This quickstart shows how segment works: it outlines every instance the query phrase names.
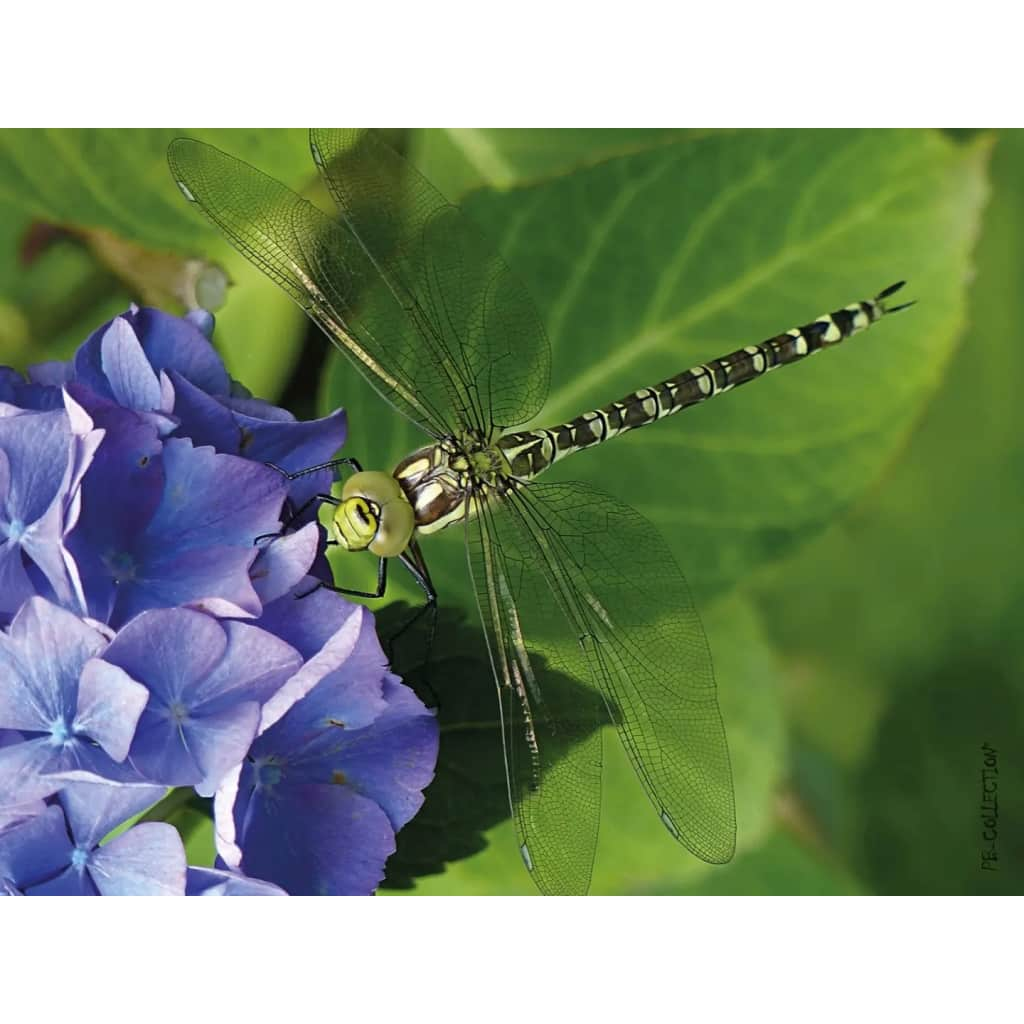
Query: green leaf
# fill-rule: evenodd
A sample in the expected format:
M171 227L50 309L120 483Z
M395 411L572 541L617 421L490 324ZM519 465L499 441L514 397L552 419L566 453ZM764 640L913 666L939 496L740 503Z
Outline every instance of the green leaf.
M530 129L449 128L424 130L415 135L413 154L422 172L450 198L457 199L473 188L485 186L501 189L567 172L602 159L688 137L706 134L706 130L681 129Z
M700 895L857 895L862 891L854 878L823 851L802 844L785 832L775 832L760 848L741 856L723 870L709 873L697 885L677 890L661 888L654 891L659 894Z
M106 129L38 129L0 132L0 204L10 204L32 219L79 228L102 228L151 247L186 248L214 235L214 230L188 210L171 178L166 161L167 146L175 136L186 134L225 148L295 187L309 181L314 174L303 130Z
M1002 858L999 873L980 871L980 744L990 742L1007 753L1024 748L1021 682L1020 610L1024 605L1024 554L1020 542L1020 510L1024 505L1024 409L1019 398L1024 366L1016 298L1024 271L1024 132L1002 132L991 159L992 193L976 254L976 278L970 294L969 327L943 384L902 455L856 514L821 537L758 589L760 605L773 616L775 637L799 683L792 691L792 717L803 743L837 766L833 797L826 804L845 808L829 831L838 851L857 864L869 885L881 892L1022 892L1024 887L1021 793L1015 784L1000 789Z

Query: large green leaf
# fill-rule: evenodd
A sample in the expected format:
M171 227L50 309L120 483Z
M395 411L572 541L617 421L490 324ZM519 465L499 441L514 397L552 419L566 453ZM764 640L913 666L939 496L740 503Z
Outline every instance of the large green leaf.
M416 135L413 152L419 166L428 177L451 198L458 198L470 189L484 185L499 189L565 173L600 159L661 144L688 135L707 134L698 130L662 129L518 129L449 128L424 130Z
M166 160L167 144L175 137L186 133L227 149L292 185L302 185L314 176L303 130L105 129L40 129L3 132L0 136L0 202L14 206L36 219L79 228L102 228L145 245L182 248L198 244L215 234L202 220L190 214L170 176Z
M793 689L792 716L803 745L818 750L818 769L803 773L805 786L816 786L832 763L835 776L827 801L815 801L819 816L844 808L831 831L833 842L861 869L868 884L883 892L1024 892L1021 795L1015 782L1000 789L1002 857L998 874L980 870L980 746L987 741L1003 752L1002 770L1024 745L1021 620L1024 603L1024 551L1020 543L1020 510L1024 505L1024 411L1019 396L1024 364L1016 299L1024 273L1024 132L1002 133L992 161L992 193L976 255L977 275L970 297L969 328L942 387L899 461L856 514L817 540L760 589L761 605L770 612L785 607L786 615L776 617L775 637L801 684Z

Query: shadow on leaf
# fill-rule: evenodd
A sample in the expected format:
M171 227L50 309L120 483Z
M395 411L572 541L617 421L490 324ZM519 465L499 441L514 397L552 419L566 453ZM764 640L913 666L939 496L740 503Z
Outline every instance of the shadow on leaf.
M440 725L440 746L436 777L426 791L423 808L397 836L397 850L388 861L383 888L410 889L417 877L444 872L446 863L469 857L488 845L484 833L510 816L510 812L495 688L483 631L456 609L444 609L439 613L436 633L429 656L427 650L429 623L426 616L404 630L414 612L407 604L396 603L377 613L378 630L383 640L402 631L394 646L394 668L428 705L435 705ZM563 678L559 691L582 705L594 699L593 690L571 679ZM573 745L568 739L564 748L553 752L555 762L567 756ZM557 713L570 713L570 708L556 708Z

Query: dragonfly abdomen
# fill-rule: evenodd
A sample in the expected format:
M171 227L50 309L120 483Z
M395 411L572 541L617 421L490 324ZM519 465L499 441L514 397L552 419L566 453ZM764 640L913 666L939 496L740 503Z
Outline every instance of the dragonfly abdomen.
M792 363L839 343L874 324L886 314L906 309L912 302L888 308L883 301L903 286L902 281L882 291L875 299L853 303L809 323L670 377L654 386L635 391L599 409L593 410L552 428L508 434L500 438L497 444L508 460L515 478L530 479L566 456L633 429L645 426L762 376L774 368Z

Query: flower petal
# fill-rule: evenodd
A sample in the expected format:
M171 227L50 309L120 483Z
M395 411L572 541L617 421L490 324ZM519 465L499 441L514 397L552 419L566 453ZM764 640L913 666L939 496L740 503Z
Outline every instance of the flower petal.
M272 883L248 877L235 872L217 869L190 867L187 873L186 896L288 896L287 892Z
M116 317L101 337L101 367L109 386L112 397L124 407L145 411L160 409L162 396L159 378L147 359L134 330L123 317Z
M38 597L32 597L20 608L6 634L0 634L0 664L7 670L4 685L0 687L0 727L35 732L49 732L57 721L71 722L77 709L78 679L85 662L105 647L108 642L99 632L72 614Z
M172 825L161 822L146 822L135 826L94 852L89 860L89 873L100 894L106 896L169 896L184 895L187 866L185 852L178 832Z
M251 804L246 828L242 868L247 874L276 883L292 895L365 895L376 889L383 877L385 861L395 849L393 829L385 814L375 803L344 786L310 785L289 788L287 803L261 799Z
M262 604L266 605L292 591L306 576L316 557L321 538L321 528L315 523L309 523L298 531L282 535L259 549L259 554L252 566L250 577Z
M200 796L208 797L213 795L227 771L242 761L250 747L259 723L260 707L255 701L235 704L220 711L193 718L184 730L184 738L204 776L193 783Z
M53 874L69 862L72 847L66 829L63 811L57 806L49 806L44 812L10 828L0 831L0 879L8 879L19 888L23 889Z
M74 721L75 731L88 736L99 744L113 760L120 762L126 757L140 716L149 698L148 688L133 680L123 669L93 657L83 667L79 683L78 711Z
M67 784L57 798L66 815L68 827L77 845L84 848L94 847L116 827L158 802L166 793L166 787L149 785L129 786L85 782Z

